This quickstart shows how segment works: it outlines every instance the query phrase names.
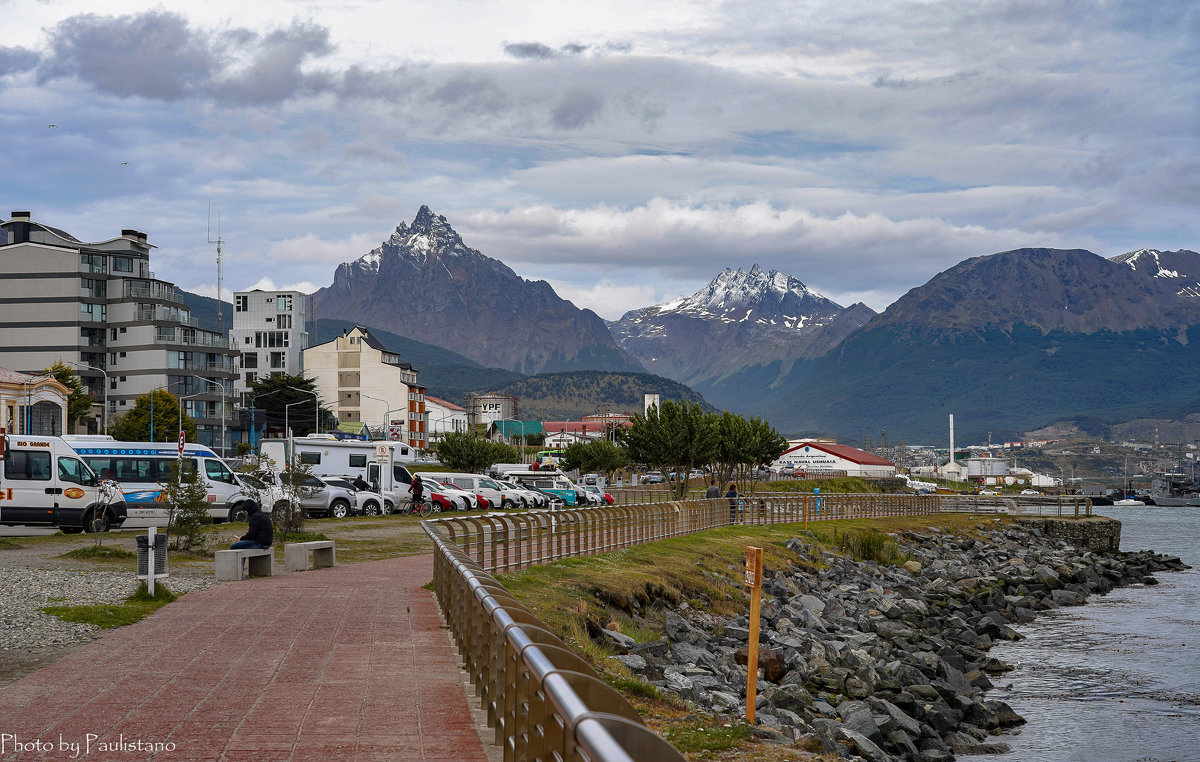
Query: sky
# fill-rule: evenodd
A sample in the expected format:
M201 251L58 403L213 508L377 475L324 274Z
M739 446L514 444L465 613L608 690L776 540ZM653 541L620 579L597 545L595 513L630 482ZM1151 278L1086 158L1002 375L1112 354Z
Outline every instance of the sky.
M148 233L156 276L210 297L217 294L216 235L223 239L223 296L248 288L313 290L331 283L336 265L365 255L425 204L446 217L468 245L606 318L696 291L726 267L778 269L844 306L862 301L877 311L961 260L1020 247L1084 248L1107 257L1142 248L1200 249L1200 5L1193 2L850 0L791 2L489 0L485 2L380 0L148 3L129 0L0 0L0 217L19 209L84 241L105 241L129 227Z

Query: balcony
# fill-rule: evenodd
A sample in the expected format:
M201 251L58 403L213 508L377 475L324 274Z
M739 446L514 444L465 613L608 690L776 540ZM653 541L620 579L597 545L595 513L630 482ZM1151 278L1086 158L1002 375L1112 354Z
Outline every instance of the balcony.
M155 343L172 344L206 347L220 349L228 349L232 347L232 343L228 338L212 333L194 333L182 331L176 332L173 328L160 329L155 337Z
M171 309L156 309L140 309L136 311L135 319L138 321L166 321L189 327L199 327L199 319L190 316L186 317L182 313L177 310Z
M123 298L148 298L159 299L176 303L183 304L182 300L179 296L177 290L173 285L155 282L143 282L124 280L123 285Z

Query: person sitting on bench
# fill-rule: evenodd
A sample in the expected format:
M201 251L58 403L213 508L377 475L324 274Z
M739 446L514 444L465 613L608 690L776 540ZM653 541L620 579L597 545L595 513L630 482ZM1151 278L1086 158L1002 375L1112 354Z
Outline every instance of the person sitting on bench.
M257 504L251 503L247 509L249 531L231 545L229 549L269 549L273 542L273 529L270 517L261 511Z

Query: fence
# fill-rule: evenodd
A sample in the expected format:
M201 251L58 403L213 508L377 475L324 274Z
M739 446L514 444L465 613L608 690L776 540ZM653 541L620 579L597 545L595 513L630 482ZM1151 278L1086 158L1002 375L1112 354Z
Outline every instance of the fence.
M731 507L729 499L700 499L598 508L445 517L421 522L434 544L434 588L440 604L506 760L579 760L589 762L682 761L680 753L643 725L638 713L489 573L514 570L567 557L596 554L716 527L963 512L1071 516L1091 515L1091 501L1081 497L1043 498L937 495L804 495L775 493L742 497Z

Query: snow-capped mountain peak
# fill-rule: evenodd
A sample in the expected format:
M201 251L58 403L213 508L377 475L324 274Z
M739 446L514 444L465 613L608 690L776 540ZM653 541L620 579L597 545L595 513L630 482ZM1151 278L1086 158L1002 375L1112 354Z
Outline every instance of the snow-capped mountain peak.
M641 311L643 318L674 313L724 322L756 322L760 324L799 329L822 324L841 312L843 308L809 289L798 279L775 270L765 271L755 263L750 270L726 268L708 284L692 295L675 299Z
M1194 252L1185 250L1173 251L1163 251L1155 249L1142 249L1113 257L1111 261L1128 266L1133 272L1145 277L1174 280L1179 284L1175 291L1180 296L1196 298L1200 296L1200 256Z

